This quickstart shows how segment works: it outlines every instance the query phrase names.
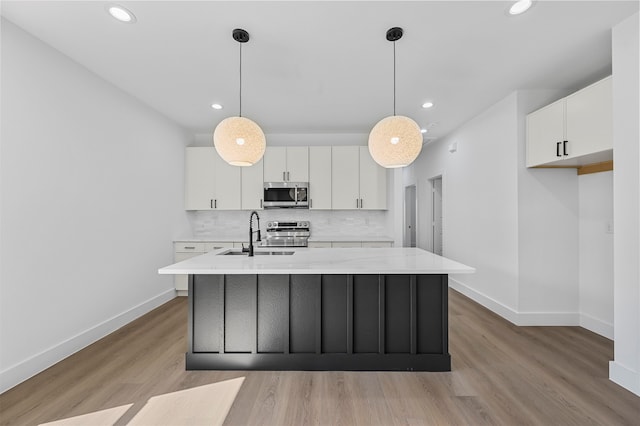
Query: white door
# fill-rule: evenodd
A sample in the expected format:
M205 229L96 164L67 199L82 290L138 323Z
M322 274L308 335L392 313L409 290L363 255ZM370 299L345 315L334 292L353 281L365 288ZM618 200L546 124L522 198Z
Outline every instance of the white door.
M210 210L214 209L214 203L216 187L215 183L216 175L216 158L218 157L214 147L187 147L185 151L185 210Z
M367 146L361 146L359 149L359 182L360 208L367 210L382 210L387 209L387 169L377 164L371 156Z
M237 166L232 166L222 159L216 152L215 181L215 187L216 189L214 201L214 209L219 210L239 210L241 207L241 167Z
M359 146L333 146L331 151L332 163L331 179L332 185L332 209L337 210L353 210L359 208Z
M443 220L442 197L442 177L439 177L432 180L432 241L433 253L439 255L443 255Z
M241 167L241 208L244 210L258 210L263 208L263 160L261 160L250 167Z
M264 182L284 182L286 178L286 147L267 147L263 158L264 168Z
M566 98L566 137L568 148L568 158L599 152L613 148L612 102L612 83L611 78L606 78Z
M411 185L406 187L405 186L404 203L404 230L403 247L416 247L416 185Z
M309 182L309 147L303 146L305 147L286 147L286 180L292 182Z
M565 140L564 123L565 100L562 99L547 106L528 115L526 119L527 133L527 167L530 167L556 161L560 161L568 157L563 156L564 140Z
M309 149L309 197L310 209L331 209L331 146L311 146Z

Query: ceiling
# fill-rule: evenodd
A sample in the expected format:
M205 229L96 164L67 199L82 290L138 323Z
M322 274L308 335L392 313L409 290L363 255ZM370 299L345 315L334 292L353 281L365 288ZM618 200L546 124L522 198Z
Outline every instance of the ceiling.
M508 16L509 1L285 1L281 2L261 1L120 1L138 17L135 24L118 23L106 11L106 1L3 1L1 15L193 133L211 133L221 119L238 114L239 44L230 37L234 28L246 28L252 39L243 46L243 115L259 123L266 133L368 133L377 121L393 113L393 44L385 39L386 30L396 25L404 28L404 37L396 43L397 66L396 113L413 118L420 126L429 128L428 138L440 138L516 89L577 89L611 72L611 27L638 10L637 0L623 1L537 1L529 11L519 16ZM225 107L218 112L209 106L215 101ZM428 110L420 106L428 100L436 105Z

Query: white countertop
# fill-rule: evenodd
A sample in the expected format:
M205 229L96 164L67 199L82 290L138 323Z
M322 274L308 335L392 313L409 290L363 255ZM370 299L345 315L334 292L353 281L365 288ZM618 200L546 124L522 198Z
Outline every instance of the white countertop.
M259 247L255 251L294 251L293 255L259 255L252 257L237 255L221 255L229 251L238 251L241 249L220 249L159 269L159 274L447 274L474 273L476 269L418 248L291 248Z

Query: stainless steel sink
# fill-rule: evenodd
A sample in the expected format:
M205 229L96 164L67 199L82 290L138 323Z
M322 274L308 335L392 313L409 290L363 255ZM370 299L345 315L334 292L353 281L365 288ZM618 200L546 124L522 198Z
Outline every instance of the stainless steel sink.
M292 251L254 251L254 255L256 256L267 255L292 255L296 252ZM247 256L249 252L233 251L228 251L226 252L218 254L221 255L232 255Z

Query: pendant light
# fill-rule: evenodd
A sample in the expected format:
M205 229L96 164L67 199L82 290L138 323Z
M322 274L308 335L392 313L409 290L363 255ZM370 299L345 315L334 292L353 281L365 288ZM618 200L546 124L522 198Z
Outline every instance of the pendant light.
M234 29L232 33L233 39L239 42L240 50L240 67L239 116L235 117L229 117L221 121L215 129L213 136L214 145L219 155L228 163L235 166L251 166L260 160L264 154L266 145L265 135L259 126L254 121L242 116L242 44L249 41L249 36L248 32L242 29Z
M380 120L370 132L368 143L369 151L372 157L377 163L386 168L395 168L407 166L415 160L421 151L423 139L420 128L417 123L408 117L396 115L395 107L396 77L395 42L403 36L403 28L395 27L388 30L386 34L387 41L393 41L394 65L393 77L394 81L393 89L393 115Z

